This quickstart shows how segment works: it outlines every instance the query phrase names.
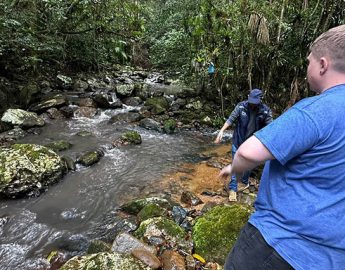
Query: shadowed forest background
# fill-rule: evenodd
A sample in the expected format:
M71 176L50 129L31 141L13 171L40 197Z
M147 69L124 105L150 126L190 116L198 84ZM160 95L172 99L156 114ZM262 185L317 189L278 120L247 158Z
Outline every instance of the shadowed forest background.
M113 69L121 65L127 65L170 72L190 85L202 88L202 96L219 104L219 124L238 101L245 99L249 89L256 87L265 90L265 101L276 113L280 113L303 97L310 95L305 79L308 50L311 41L328 28L345 23L344 15L345 1L333 0L305 0L301 1L283 0L242 0L236 1L226 0L125 0L76 0L72 1L50 0L3 0L0 4L0 75L7 80L29 83L39 81L42 76L51 76L62 70L66 73L83 72L100 72ZM27 90L17 93L8 93L8 89L2 85L0 92L2 101L9 95L19 96L20 105L25 108L29 104L33 89ZM210 86L207 71L209 61L214 62L216 69L215 78Z

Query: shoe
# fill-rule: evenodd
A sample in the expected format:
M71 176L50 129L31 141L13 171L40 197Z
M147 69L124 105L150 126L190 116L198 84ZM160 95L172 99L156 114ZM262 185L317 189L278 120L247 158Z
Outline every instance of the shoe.
M238 190L239 192L244 191L244 190L249 188L249 183L245 184L243 183L239 183L238 186Z
M237 193L235 191L231 190L229 192L229 201L232 202L236 202L237 200Z

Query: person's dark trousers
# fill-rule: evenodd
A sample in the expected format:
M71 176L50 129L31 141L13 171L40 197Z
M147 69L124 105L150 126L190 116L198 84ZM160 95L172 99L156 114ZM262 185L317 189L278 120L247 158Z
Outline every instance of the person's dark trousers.
M227 258L224 266L224 270L293 270L293 268L270 246L266 243L259 230L249 223L247 223L242 229L238 238Z

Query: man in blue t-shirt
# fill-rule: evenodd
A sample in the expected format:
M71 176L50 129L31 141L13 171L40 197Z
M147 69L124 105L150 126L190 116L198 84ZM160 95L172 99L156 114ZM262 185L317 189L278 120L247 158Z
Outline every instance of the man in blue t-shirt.
M257 132L240 146L232 163L221 171L220 176L224 177L233 174L240 174L266 161L255 206L256 210L242 230L238 239L228 257L225 266L225 270L261 270L278 269L319 270L345 269L345 122L343 118L345 107L345 24L329 30L317 38L311 46L308 61L307 78L311 89L318 95L299 102L269 125Z

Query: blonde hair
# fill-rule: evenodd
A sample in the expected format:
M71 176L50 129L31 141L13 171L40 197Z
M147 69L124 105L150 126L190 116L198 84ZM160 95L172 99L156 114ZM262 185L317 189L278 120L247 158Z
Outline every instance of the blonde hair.
M318 59L325 56L329 57L333 63L333 68L337 71L345 73L345 25L341 25L330 29L322 34L311 44L310 49L311 53Z

